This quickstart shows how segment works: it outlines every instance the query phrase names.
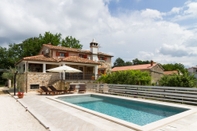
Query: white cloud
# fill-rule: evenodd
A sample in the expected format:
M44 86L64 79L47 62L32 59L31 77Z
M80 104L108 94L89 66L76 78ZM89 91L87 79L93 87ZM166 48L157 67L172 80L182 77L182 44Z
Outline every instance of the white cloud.
M175 14L173 13L178 14L179 14L179 13L181 10L181 8L175 7L171 9L173 10L170 11L171 14Z
M188 9L184 11L184 14L188 16L186 17L196 18L197 16L197 2L192 2L187 4Z
M173 19L173 21L184 21L190 19L190 20L192 19L196 19L197 17L197 9L196 11L197 7L197 1L195 2L194 2L188 1L190 2L186 2L184 6L180 7L174 7L169 14L173 13L177 13L179 15L176 15Z
M141 16L144 18L146 18L151 19L149 18L158 19L162 19L162 13L158 12L160 11L149 9L145 9L147 10L144 10L141 12Z
M82 0L84 1L76 0L56 0L40 1L36 0L32 1L22 0L14 1L0 0L0 27L1 25L0 34L0 46L5 45L5 42L10 43L18 43L27 38L36 36L50 30L53 33L61 33L63 38L70 35L80 40L81 44L83 44L84 49L89 49L89 44L94 37L101 46L100 51L114 55L113 61L114 60L119 57L126 61L131 61L136 58L144 60L153 60L160 63L181 62L188 65L196 64L194 58L197 53L195 44L196 40L192 39L197 35L196 31L191 29L189 30L177 23L170 20L168 21L163 18L167 13L158 11L158 10L147 9L139 11L127 11L123 13L120 12L116 17L111 15L107 6L110 0ZM184 16L190 14L196 14L194 9L196 5L193 3L187 3L187 11L180 7L174 8L170 11L180 16ZM177 56L182 56L181 59Z
M164 44L159 51L160 54L161 52L161 54L170 56L175 57L180 57L187 56L188 55L187 50L185 47L181 46L174 44L176 45L170 45Z

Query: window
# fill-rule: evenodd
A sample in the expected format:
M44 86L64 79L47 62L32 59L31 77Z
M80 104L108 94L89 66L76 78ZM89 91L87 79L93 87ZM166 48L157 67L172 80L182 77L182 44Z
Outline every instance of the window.
M31 84L30 87L30 89L39 89L39 84Z
M101 56L100 55L99 60L107 60L107 58L103 56Z
M64 57L65 55L65 53L61 53L60 51L59 57L60 56Z
M85 54L79 54L79 57L83 58L87 58L87 55Z
M57 56L64 57L68 57L69 55L69 53L68 52L64 53L66 52L58 52L57 50L56 55Z

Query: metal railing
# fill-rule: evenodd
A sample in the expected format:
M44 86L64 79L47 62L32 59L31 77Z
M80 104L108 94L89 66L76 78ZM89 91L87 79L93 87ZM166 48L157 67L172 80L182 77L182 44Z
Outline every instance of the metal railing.
M111 84L98 84L94 86L93 85L92 89L97 92L106 93L110 94L126 96L130 97L141 98L157 100L182 103L188 104L192 104L197 105L197 88L177 87L171 87L153 86L149 86L133 85L129 85Z
M91 73L85 73L87 74L79 73L66 73L65 75L65 79L68 80L92 80L92 78L93 74Z

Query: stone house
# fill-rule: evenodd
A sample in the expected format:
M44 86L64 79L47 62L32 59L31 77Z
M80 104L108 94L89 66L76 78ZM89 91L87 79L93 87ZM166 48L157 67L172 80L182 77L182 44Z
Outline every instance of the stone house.
M111 70L112 72L119 71L131 70L135 70L146 71L150 73L151 77L151 83L157 83L159 80L163 75L164 70L160 64L158 63L156 63L152 61L151 62L150 64L133 65L129 66L125 66L115 67Z
M111 60L112 56L108 54L100 52L98 52L98 43L97 43L93 40L90 44L90 50L86 50L64 47L51 45L50 43L48 44L43 44L43 45L38 55L34 56L25 57L19 61L16 65L17 68L19 72L18 74L18 78L17 85L24 89L26 92L39 89L39 86L46 85L50 85L60 80L62 77L64 81L69 82L81 82L85 83L94 81L93 80L92 78L97 79L98 75L104 74L109 70L111 69ZM57 67L63 65L65 65L78 69L82 71L81 73L53 73L46 71L49 69Z
M190 75L194 75L195 78L197 78L197 66L195 67L191 67L187 69Z

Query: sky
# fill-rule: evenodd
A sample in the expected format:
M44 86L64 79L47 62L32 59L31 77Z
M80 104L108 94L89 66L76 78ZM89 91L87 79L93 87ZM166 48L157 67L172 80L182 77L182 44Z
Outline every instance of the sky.
M0 47L8 47L8 44L19 43L28 38L37 37L41 34L44 35L44 33L49 31L54 34L61 33L63 38L68 36L72 36L79 40L85 50L89 49L90 43L94 38L99 45L99 51L112 55L112 64L118 57L126 61L131 61L137 58L140 60L152 60L161 64L180 63L189 68L197 65L197 0L31 0L0 0Z

